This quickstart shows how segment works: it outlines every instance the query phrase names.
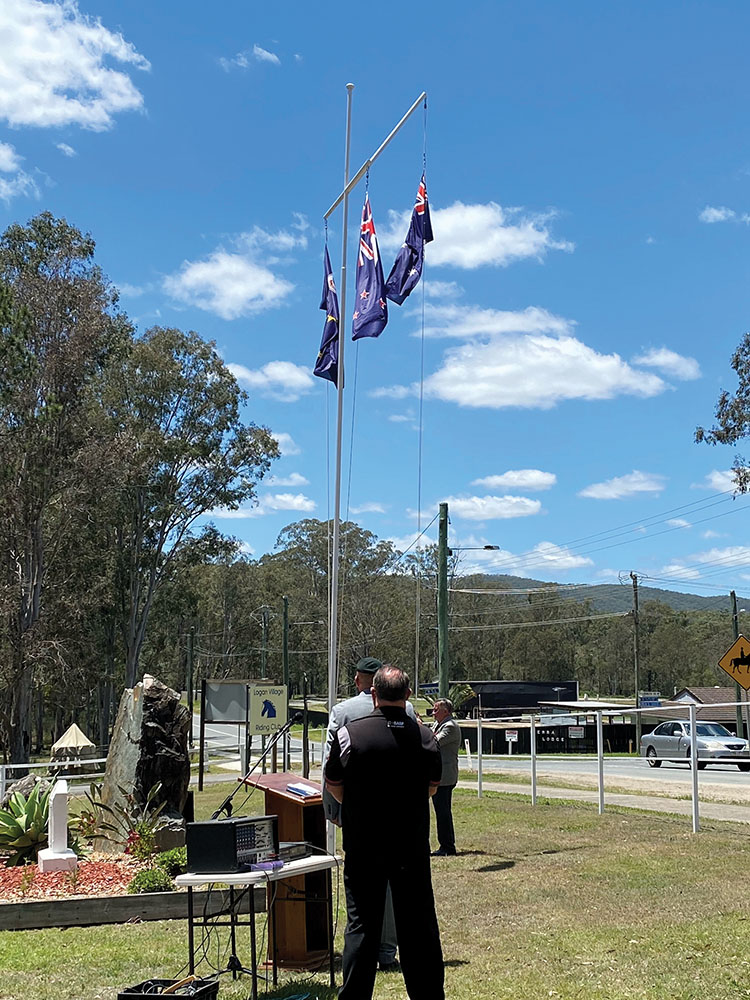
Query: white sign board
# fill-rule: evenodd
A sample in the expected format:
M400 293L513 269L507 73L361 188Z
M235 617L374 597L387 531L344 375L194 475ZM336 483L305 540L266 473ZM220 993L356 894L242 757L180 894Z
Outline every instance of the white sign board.
M518 742L518 730L507 729L505 732L505 738L507 742Z
M568 737L571 739L581 739L585 738L585 726L568 726Z
M252 684L248 686L249 698L249 725L248 730L251 735L266 735L273 734L287 722L287 687L282 685Z

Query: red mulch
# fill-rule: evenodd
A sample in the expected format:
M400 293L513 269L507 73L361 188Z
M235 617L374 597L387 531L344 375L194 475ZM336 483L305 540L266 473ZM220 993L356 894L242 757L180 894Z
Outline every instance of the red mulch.
M143 866L138 861L126 856L111 856L94 855L86 859L80 859L76 872L53 872L42 874L35 865L31 865L7 868L0 863L0 903L25 900L100 895L120 895L126 893L128 885L133 877Z

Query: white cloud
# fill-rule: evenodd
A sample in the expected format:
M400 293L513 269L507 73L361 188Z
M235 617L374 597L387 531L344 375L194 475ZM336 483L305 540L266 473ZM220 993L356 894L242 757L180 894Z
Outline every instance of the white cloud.
M139 70L149 70L149 63L123 36L104 27L100 20L81 13L75 0L44 2L37 0L4 0L0 7L0 34L3 56L0 66L0 117L13 126L51 127L74 124L97 131L111 127L115 113L142 109L144 99L127 73L111 67L114 62Z
M430 303L425 307L425 336L464 338L520 333L527 334L545 333L568 334L575 325L572 321L555 315L542 308L532 306L520 311L509 311L454 304L446 305L434 305Z
M716 538L723 537L721 533L711 529L707 529L701 533L701 537L705 539L712 539Z
M734 492L737 488L734 470L713 470L707 474L703 482L691 484L691 488L698 489L707 489L716 492L725 492L729 491Z
M282 456L288 456L301 454L301 450L289 433L283 432L272 432L272 436L277 442Z
M225 508L217 508L205 515L210 518L225 519L249 519L261 517L281 511L291 511L310 512L315 509L315 502L303 494L280 493L265 495L258 504L251 506L241 507L236 510L229 510Z
M406 414L391 414L387 419L391 422L397 423L401 423L408 422L414 419L413 417Z
M729 546L724 548L713 548L702 553L691 556L692 560L701 564L721 564L724 568L742 566L750 564L750 546Z
M131 298L139 297L152 290L152 286L150 285L137 286L126 282L120 282L117 286L119 292L124 296Z
M653 396L663 391L666 385L658 376L635 370L616 354L600 354L574 337L535 336L507 337L485 343L474 342L446 351L442 366L425 380L425 395L469 407L485 407L497 409L510 406L549 409L561 401L571 399L610 399L623 394L645 397Z
M452 497L447 499L452 516L471 520L502 519L522 517L538 514L541 509L540 501L518 496L507 495L503 496L486 495L482 497L478 496L468 497Z
M260 312L280 305L295 287L286 280L275 275L268 267L254 262L245 255L229 252L219 249L202 261L185 261L178 272L164 278L164 290L178 301L216 314L223 319L230 320Z
M576 554L565 548L550 542L541 542L528 552L517 554L507 550L470 552L462 561L462 573L495 571L505 573L527 573L540 570L547 572L559 572L593 565L593 561L588 557Z
M621 571L610 568L604 568L599 570L595 574L597 578L608 579L613 579L620 580Z
M301 493L296 494L288 493L280 493L264 496L261 501L261 506L266 510L274 511L287 510L293 510L305 512L309 512L314 510L316 505L313 500Z
M351 513L355 514L370 513L378 513L382 514L386 513L386 507L381 503L370 501L357 506L352 506L350 509Z
M263 62L270 63L274 65L280 65L282 60L274 53L263 48L255 43L252 49L243 50L239 52L234 56L230 58L221 57L218 61L221 66L226 72L230 72L233 68L246 69L250 67L251 59L259 62Z
M694 579L700 576L700 572L696 569L687 567L679 562L674 562L661 567L660 575L668 576L683 579Z
M67 157L71 158L77 156L77 151L73 147L66 143L61 142L56 144L56 148L61 152Z
M653 245L656 243L656 239L652 236L648 235L645 240L646 245Z
M264 484L268 486L276 486L281 487L286 486L295 487L309 485L309 480L301 474L295 472L283 477L273 475L264 480Z
M632 473L588 486L580 490L578 496L597 499L624 499L644 493L660 493L664 490L666 481L664 476L646 473L635 470Z
M446 299L457 298L462 294L463 290L455 281L447 281L449 282L424 280L424 291L426 299Z
M531 258L542 260L550 250L572 251L573 244L552 237L547 224L554 218L554 212L525 214L522 208L505 208L494 202L469 205L458 202L440 210L430 207L435 239L426 249L429 266L452 266L470 270L483 266L506 266L515 261ZM409 223L411 209L403 213L390 211L385 229L379 233L379 242L384 249L395 250L402 244Z
M245 541L241 541L239 544L239 550L241 554L246 555L255 555L255 550L249 543Z
M13 146L7 143L0 142L0 171L7 173L13 173L19 170L22 159Z
M403 399L411 395L413 390L409 387L397 385L392 386L376 388L368 394L374 398L389 398L398 400Z
M276 65L280 65L281 61L278 55L255 44L252 50L252 54L257 61L270 63Z
M32 176L21 169L22 158L11 144L0 142L0 174L11 176L0 176L0 200L8 202L17 196L39 197L39 190L35 181Z
M520 470L510 470L500 475L492 475L472 481L471 485L482 486L488 489L521 489L533 491L540 491L550 489L557 482L555 474L549 473L534 469L524 469Z
M707 205L700 213L698 217L700 221L710 224L732 220L736 218L736 214L734 210L726 207L713 207Z
M672 519L668 519L666 523L672 527L679 528L688 528L693 526L689 521L681 518L674 518Z
M314 382L309 369L286 361L271 361L255 371L238 364L231 364L227 366L237 380L244 388L257 391L263 395L285 402L294 402L313 388Z
M269 232L257 226L232 238L230 251L220 246L205 259L197 261L184 261L179 271L166 277L163 282L164 290L177 301L214 313L224 319L232 320L280 306L294 288L293 284L272 271L269 266L288 261L290 251L306 248L308 242L303 230L309 227L303 216L296 212L297 221L292 228Z
M656 368L676 378L684 380L693 380L699 378L701 373L699 364L694 358L683 356L666 348L652 349L637 357L633 358L633 364Z

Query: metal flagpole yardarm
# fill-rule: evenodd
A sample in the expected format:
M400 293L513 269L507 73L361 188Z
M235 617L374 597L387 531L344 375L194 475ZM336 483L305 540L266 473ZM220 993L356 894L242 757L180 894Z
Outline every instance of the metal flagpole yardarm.
M346 309L346 267L348 247L348 199L351 192L413 114L426 100L426 92L422 92L416 100L376 150L362 165L353 177L349 178L353 84L346 84L347 93L347 111L345 153L344 188L323 216L326 221L343 201L343 224L340 296L340 316L337 391L338 395L337 416L334 503L331 561L328 661L328 703L329 715L337 701L338 683L338 624L341 484L342 431L343 421L343 393L345 380L344 357L345 336L342 327L348 320ZM335 828L329 822L328 827L329 850L335 842Z

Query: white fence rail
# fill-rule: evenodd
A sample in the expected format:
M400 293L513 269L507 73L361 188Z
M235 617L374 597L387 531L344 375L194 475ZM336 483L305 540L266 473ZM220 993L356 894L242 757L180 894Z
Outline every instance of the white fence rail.
M658 756L658 762L689 762L691 769L691 798L692 830L697 833L700 827L699 770L705 763L736 764L750 758L724 757L703 757L699 754L697 742L699 737L696 720L697 710L701 709L702 713L718 708L745 706L747 702L726 702L708 706L689 704L682 708L671 705L667 707L643 708L624 706L618 709L617 715L651 715L668 716L669 721L679 721L685 717L689 722L689 756ZM586 716L595 719L596 727L598 813L602 814L605 809L605 766L603 724L603 715L612 715L611 711L596 710L584 713L575 711L576 716ZM530 754L531 806L537 805L537 772L538 768L537 737L538 713L529 713L524 719L530 727ZM487 774L483 761L489 756L483 753L482 740L482 723L489 720L477 718L477 748L476 752L477 796L481 799ZM544 755L545 763L552 761L570 761L578 758L576 754ZM519 754L491 754L492 760L518 758ZM515 720L508 723L509 728L520 724ZM469 769L473 770L469 754ZM628 754L620 759L632 759ZM506 722L503 718L493 722Z

